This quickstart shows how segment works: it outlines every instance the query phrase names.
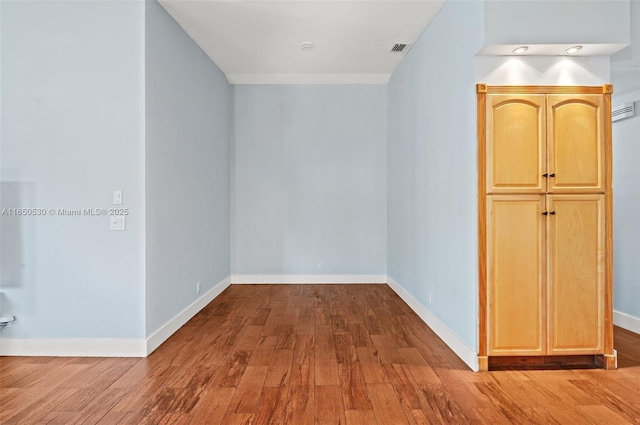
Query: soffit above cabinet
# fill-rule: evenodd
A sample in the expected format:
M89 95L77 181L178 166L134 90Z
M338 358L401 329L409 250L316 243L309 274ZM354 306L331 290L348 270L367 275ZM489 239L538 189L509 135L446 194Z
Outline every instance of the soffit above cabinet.
M572 46L579 46L583 47L571 56L607 56L616 53L631 43L631 5L629 0L611 1L601 0L577 1L558 0L554 1L484 1L485 25L484 47L480 50L479 55L514 55L513 50L521 46L527 46L528 50L520 55L525 56L556 56L565 55L565 51Z

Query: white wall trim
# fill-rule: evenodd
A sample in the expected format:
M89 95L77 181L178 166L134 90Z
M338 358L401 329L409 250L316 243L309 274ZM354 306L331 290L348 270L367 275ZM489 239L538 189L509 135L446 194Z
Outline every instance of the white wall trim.
M231 284L231 277L228 276L170 320L158 329L146 339L146 355L149 355L185 324L201 310L219 295Z
M0 338L0 356L47 356L70 357L145 357L150 354L231 284L230 275L208 291L146 339L84 338L38 339L24 339Z
M640 318L618 311L614 310L613 315L613 320L615 325L630 331L636 333L640 334Z
M391 75L387 73L381 73L379 74L225 74L230 84L326 84L387 84Z
M300 275L270 275L231 275L231 283L236 284L351 284L375 283L382 284L387 283L387 275L381 275L325 275L321 274L315 275L310 274Z
M410 306L413 310L452 350L463 361L474 371L478 372L478 356L476 352L470 348L445 324L425 307L402 286L389 276L387 279L387 283L401 299Z
M70 357L146 357L146 347L144 339L78 338L54 339L22 339L0 338L0 355L7 356L47 356Z

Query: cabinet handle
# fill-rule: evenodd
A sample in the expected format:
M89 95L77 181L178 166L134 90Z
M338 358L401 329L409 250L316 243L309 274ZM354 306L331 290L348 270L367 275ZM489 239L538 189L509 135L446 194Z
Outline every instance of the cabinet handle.
M545 211L541 213L543 214L541 215L545 215L545 216L549 214L547 211Z
M548 178L548 173L544 173L542 176L546 178L547 176Z
M551 211L550 213L551 215L555 215L557 213L555 211Z
M554 174L556 173L552 173L548 176L553 177L557 176Z

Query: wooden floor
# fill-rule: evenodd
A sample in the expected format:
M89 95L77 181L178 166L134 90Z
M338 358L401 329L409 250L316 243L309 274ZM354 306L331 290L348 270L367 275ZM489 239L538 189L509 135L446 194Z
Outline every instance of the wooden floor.
M386 285L233 285L148 358L0 358L0 424L294 424L466 424L640 424L640 336L620 329L615 332L620 368L614 372L594 369L471 372Z

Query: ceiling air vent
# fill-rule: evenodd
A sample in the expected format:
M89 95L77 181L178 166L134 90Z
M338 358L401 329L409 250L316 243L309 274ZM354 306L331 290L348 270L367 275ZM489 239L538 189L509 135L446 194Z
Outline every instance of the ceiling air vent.
M401 52L406 48L407 44L399 43L397 43L392 47L391 52Z
M634 116L635 112L635 107L633 102L612 108L612 120L613 122L621 120L630 117Z

